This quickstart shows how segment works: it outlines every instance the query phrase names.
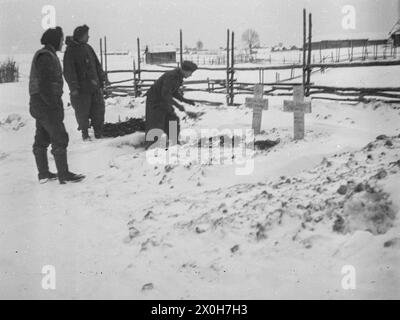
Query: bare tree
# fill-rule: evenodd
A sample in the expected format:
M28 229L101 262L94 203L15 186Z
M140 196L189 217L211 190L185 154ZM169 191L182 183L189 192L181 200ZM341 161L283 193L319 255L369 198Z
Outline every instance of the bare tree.
M202 50L204 46L202 41L200 39L198 42L197 40L196 47L198 51Z
M259 41L260 41L258 33L253 29L248 29L243 33L242 37L242 41L245 42L249 49L250 54L252 54L252 49L257 46L259 45Z

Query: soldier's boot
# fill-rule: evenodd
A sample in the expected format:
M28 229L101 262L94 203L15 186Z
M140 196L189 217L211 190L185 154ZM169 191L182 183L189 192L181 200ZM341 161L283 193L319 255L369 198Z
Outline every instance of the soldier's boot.
M65 184L68 182L78 182L82 181L85 177L84 175L78 174L73 173L69 171L67 160L67 155L66 151L64 152L57 152L53 153L58 173L58 177L60 184Z
M58 175L49 171L47 174L43 175L40 175L39 173L39 183L43 184L49 181L57 180L58 176Z
M83 141L90 141L91 139L89 134L88 129L82 129L82 137Z
M80 182L85 179L85 176L81 174L76 174L71 172L67 172L67 173L60 178L59 177L60 184L65 184L68 182L70 182L75 183Z
M49 180L53 180L57 179L57 174L55 174L49 171L47 152L47 148L34 148L33 152L35 157L36 164L38 169L38 179L41 184L48 182Z
M103 132L102 128L100 128L96 127L95 129L94 127L94 135L96 139L102 139L103 137Z

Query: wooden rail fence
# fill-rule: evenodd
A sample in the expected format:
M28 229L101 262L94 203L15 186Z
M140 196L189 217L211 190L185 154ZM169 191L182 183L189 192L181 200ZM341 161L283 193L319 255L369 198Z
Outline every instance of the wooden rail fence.
M264 95L279 96L292 95L294 85L304 85L305 96L309 96L313 99L323 99L354 102L364 102L374 100L381 100L389 102L400 102L400 87L379 87L375 88L359 87L340 87L315 85L311 80L312 73L323 72L328 69L337 68L384 67L400 65L400 59L386 59L382 60L376 59L371 61L351 59L351 61L341 62L332 58L331 62L320 62L326 60L321 58L318 64L312 56L312 14L308 14L308 34L307 31L307 14L304 8L303 13L303 56L302 63L245 67L235 66L235 33L227 29L227 38L225 66L217 67L210 67L200 66L199 69L211 72L223 71L226 75L225 79L211 78L199 80L189 80L184 82L183 91L196 91L213 93L226 95L226 105L234 105L234 95L251 95L256 84L264 84ZM145 74L163 73L175 66L161 64L159 69L150 69L142 68L141 59L140 39L137 37L137 58L132 60L132 69L108 70L107 38L100 39L100 60L107 76L114 74L126 74L130 75L127 79L114 81L107 81L104 94L108 97L123 95L131 95L137 97L143 95L152 85L155 79L145 78ZM237 80L238 73L246 71L258 73L258 83L242 82ZM265 82L265 72L276 72L276 82ZM183 33L180 29L180 51L178 67L182 63L183 55ZM279 70L290 70L290 77L284 80L280 79ZM302 70L301 76L295 76L295 70ZM296 78L301 78L300 82L295 82Z

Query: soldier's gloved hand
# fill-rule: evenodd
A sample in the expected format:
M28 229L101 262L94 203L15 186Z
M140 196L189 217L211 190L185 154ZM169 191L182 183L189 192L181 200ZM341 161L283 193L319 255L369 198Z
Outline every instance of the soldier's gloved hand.
M177 105L177 107L181 112L185 112L185 108L181 105Z
M185 101L184 102L190 105L195 106L195 102L194 101L189 99L185 99Z

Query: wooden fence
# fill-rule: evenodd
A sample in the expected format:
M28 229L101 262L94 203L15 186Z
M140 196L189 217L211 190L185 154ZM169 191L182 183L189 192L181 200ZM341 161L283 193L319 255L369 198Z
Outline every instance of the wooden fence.
M369 61L363 59L357 60L352 56L351 61L341 62L332 58L328 63L323 58L316 64L312 55L312 14L308 14L308 31L307 28L307 12L303 9L303 33L302 62L289 64L247 67L235 67L236 60L235 49L235 33L227 29L227 39L225 65L220 67L210 67L200 66L198 70L207 70L210 74L223 71L226 75L225 79L209 78L200 80L184 81L183 91L200 91L226 95L226 105L234 105L234 95L251 95L256 84L263 84L265 89L264 94L271 96L293 95L293 86L301 84L305 87L305 95L315 99L323 99L354 102L367 102L373 100L381 100L391 102L400 102L400 87L381 88L347 87L319 86L311 82L311 75L316 72L322 72L330 68L350 68L400 65L400 60L394 59L376 59ZM162 73L174 66L163 66L159 69L150 69L142 68L141 63L140 38L137 39L137 59L132 61L132 70L108 70L107 55L107 40L104 36L104 49L102 39L100 39L100 48L101 62L107 75L127 73L130 77L124 80L108 82L105 89L106 96L126 95L139 96L144 94L152 85L155 79L145 78L144 75L154 73ZM235 76L242 71L258 72L258 83L239 82ZM265 72L276 72L276 82L265 82ZM290 78L280 80L279 70L290 70ZM180 45L179 64L183 62L182 31L180 29ZM295 70L302 70L301 76L295 76ZM300 82L293 82L299 78Z

